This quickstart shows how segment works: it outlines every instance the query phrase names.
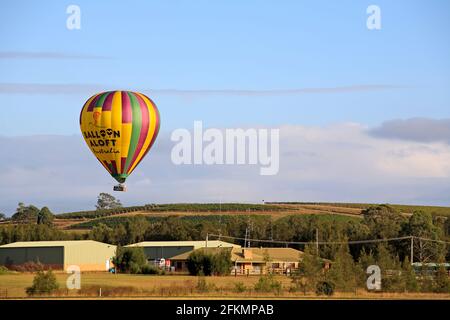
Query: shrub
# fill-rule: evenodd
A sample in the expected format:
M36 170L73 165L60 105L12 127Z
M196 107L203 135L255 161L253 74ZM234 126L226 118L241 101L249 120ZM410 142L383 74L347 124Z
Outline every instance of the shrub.
M212 257L212 270L213 274L218 275L229 275L232 267L231 255L231 251L227 249L222 249Z
M116 252L116 256L114 257L113 262L115 266L120 272L129 273L141 273L141 269L147 264L147 260L144 251L142 247L136 247L128 248L118 247Z
M141 273L144 274L159 274L159 270L154 266L150 265L146 264L148 265L144 265L141 269Z
M234 292L238 293L242 293L246 291L246 288L243 282L238 282L234 283Z
M141 265L133 261L129 263L128 273L135 274L140 274L141 272Z
M321 281L317 283L316 288L316 294L319 295L325 295L330 296L334 294L334 284L331 282L325 281Z
M437 271L435 276L435 280L433 288L433 291L437 293L450 293L450 279L447 272L445 268L444 268L442 264Z
M38 271L35 277L34 277L32 286L27 288L25 292L29 295L44 294L50 294L59 288L57 281L55 276L51 270L47 271L48 272L42 271Z
M188 270L191 275L197 275L201 274L206 276L215 275L229 275L232 265L231 258L231 254L230 250L225 248L213 253L207 251L209 250L203 249L197 250L191 253L188 258L187 263Z
M197 291L201 292L202 293L208 292L209 290L206 280L204 277L205 276L202 276L198 277L197 285L196 287Z
M193 275L203 275L208 276L212 274L212 255L202 250L196 250L189 255L187 262L187 266L190 274Z
M276 294L280 294L282 287L281 282L274 279L273 276L269 275L268 276L264 276L260 277L258 281L255 285L254 287L255 291L259 292L263 292L267 293L268 292L272 292Z

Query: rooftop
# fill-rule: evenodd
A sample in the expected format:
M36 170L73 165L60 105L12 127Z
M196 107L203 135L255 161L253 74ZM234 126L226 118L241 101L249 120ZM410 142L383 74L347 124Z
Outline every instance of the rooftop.
M238 261L241 262L258 262L262 263L265 262L265 255L268 255L269 261L274 262L296 262L300 260L300 256L304 253L300 251L292 248L243 248L235 247L231 249L231 260L234 262ZM201 248L192 250L178 255L169 259L172 260L187 260L190 254L194 251L199 250L204 251L208 250L208 253L213 253L217 252L219 248L207 247L209 248ZM242 250L250 250L252 254L251 258L244 259L243 255Z
M66 241L29 241L15 242L3 245L0 246L0 248L11 248L32 247L64 247L77 245L82 244L96 244L111 245L109 244L108 244L92 240L70 240Z
M199 251L207 253L212 253L214 254L220 251L221 250L232 250L232 248L230 247L209 247L207 248L200 248L196 249L171 257L170 260L187 260L190 254L195 251Z
M128 245L125 247L176 247L191 246L195 249L204 248L206 247L206 243L205 239L200 241L146 241ZM212 240L208 242L208 248L221 247L232 247L239 248L242 246L218 240Z
M248 248L238 249L234 248L231 253L231 260L233 261L246 262L244 261L253 262L266 262L267 259L269 263L270 262L296 262L300 260L300 256L304 253L303 252L292 248ZM243 250L247 250L251 251L252 258L244 258Z

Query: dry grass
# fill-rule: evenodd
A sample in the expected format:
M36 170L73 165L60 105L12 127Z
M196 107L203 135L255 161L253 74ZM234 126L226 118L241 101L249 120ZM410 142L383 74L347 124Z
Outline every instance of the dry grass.
M290 293L288 289L291 285L290 278L283 276L276 276L276 280L280 281L284 289L278 296L273 293L257 293L252 290L258 279L257 275L248 277L243 276L237 277L230 276L224 277L205 277L209 290L201 294L197 289L197 278L186 275L174 275L158 276L97 273L83 273L81 280L81 291L67 291L65 283L68 275L61 272L55 272L58 281L61 289L52 298L98 298L101 287L103 298L163 298L179 298L236 299L272 298L279 299L324 299L324 297L318 297L313 293ZM326 299L450 299L450 294L399 293L369 293L362 289L356 292L346 293L337 293L332 297ZM25 288L32 284L34 273L11 273L0 276L0 298L5 298L6 290L8 298L26 298ZM246 292L236 293L234 289L237 282L242 282L246 288Z

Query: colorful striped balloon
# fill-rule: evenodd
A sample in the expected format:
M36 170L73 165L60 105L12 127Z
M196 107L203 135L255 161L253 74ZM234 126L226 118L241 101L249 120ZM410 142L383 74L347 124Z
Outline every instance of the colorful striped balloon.
M93 95L84 105L80 114L80 127L84 138L89 148L106 169L119 183L123 183L148 152L154 143L159 131L160 123L159 111L153 101L141 93L126 91L110 91Z

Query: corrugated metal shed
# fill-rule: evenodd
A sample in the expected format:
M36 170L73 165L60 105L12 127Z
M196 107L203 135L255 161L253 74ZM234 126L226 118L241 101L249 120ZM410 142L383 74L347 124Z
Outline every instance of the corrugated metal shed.
M0 246L0 264L13 266L23 264L27 262L39 262L57 269L62 269L66 270L69 265L78 265L82 271L104 271L111 267L111 260L114 256L116 251L116 246L95 241L89 240L82 240L78 241L41 241L19 242L12 243Z
M206 247L206 241L148 241L129 245L126 247L143 247L148 260L152 260L164 258L165 259L169 259L175 256L198 249ZM222 241L217 240L208 241L208 248L240 248L240 245L238 245Z

